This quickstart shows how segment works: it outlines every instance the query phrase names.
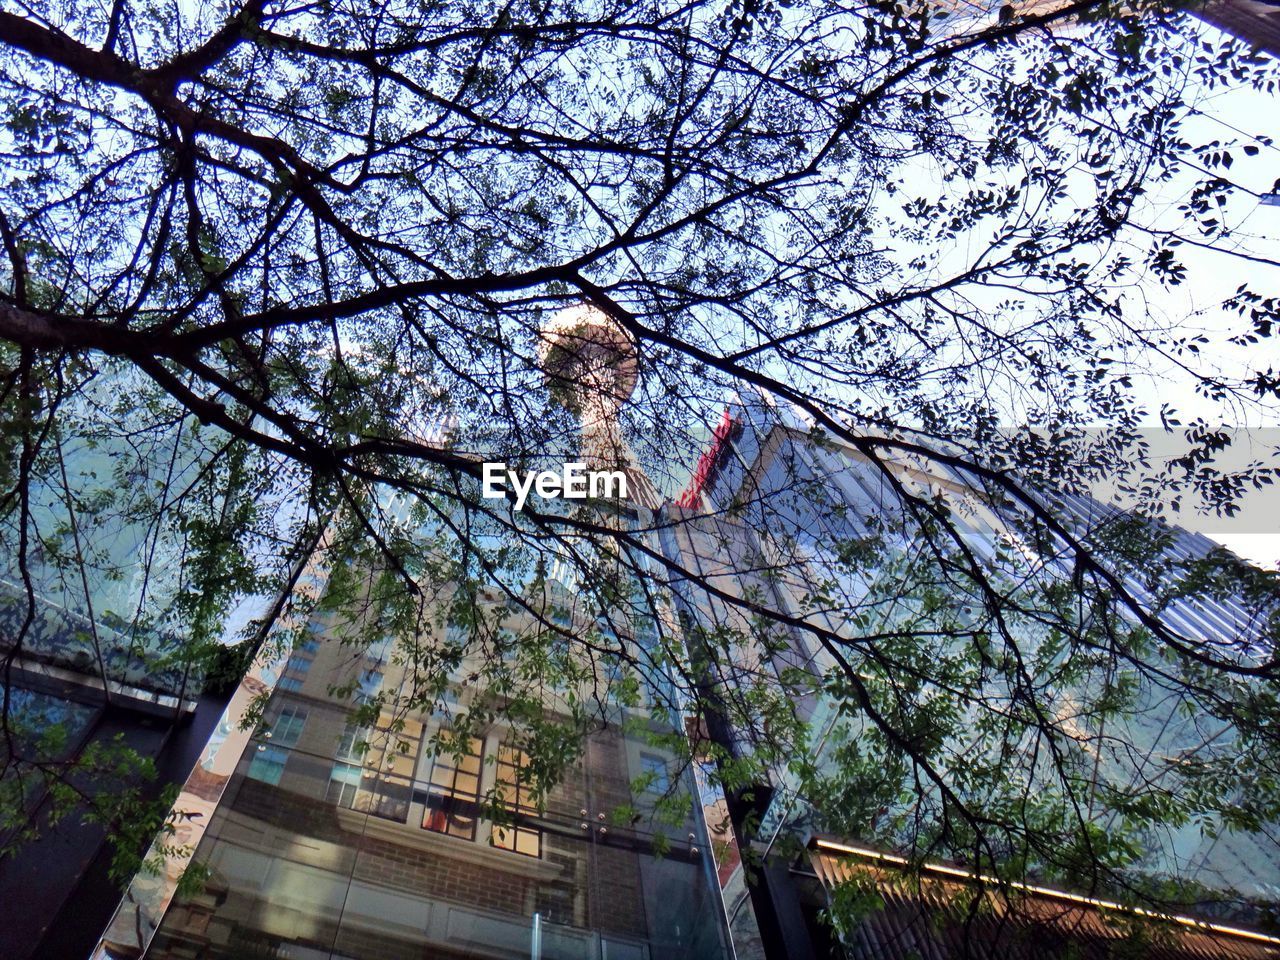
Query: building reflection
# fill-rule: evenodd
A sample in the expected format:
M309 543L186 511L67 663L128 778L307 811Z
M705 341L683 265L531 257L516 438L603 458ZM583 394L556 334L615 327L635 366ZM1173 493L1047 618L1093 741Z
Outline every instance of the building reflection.
M309 639L295 648L265 712L263 730L244 752L195 858L210 874L201 891L170 906L146 954L147 958L287 958L524 957L635 960L724 957L723 911L701 816L694 804L689 771L646 733L646 708L609 705L608 720L588 736L581 754L544 798L536 798L517 729L497 722L477 735L453 736L449 724L474 693L461 684L454 710L402 711L412 672L388 641L358 653L340 640L335 623L315 623ZM361 704L380 692L384 705L374 722L361 726ZM654 814L679 796L684 820ZM547 709L554 712L565 691L547 695Z

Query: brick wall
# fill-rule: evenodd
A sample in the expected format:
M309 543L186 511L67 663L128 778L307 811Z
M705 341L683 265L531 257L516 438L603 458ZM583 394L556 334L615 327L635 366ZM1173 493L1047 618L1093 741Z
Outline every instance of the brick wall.
M532 880L522 875L501 871L489 865L457 859L367 836L352 843L360 849L354 872L355 878L407 891L431 899L447 901L518 916L530 916L533 911Z
M241 779L234 795L223 802L235 815L276 828L284 838L294 835L331 843L354 853L353 879L426 898L517 917L530 917L535 910L551 923L598 930L601 934L640 938L648 936L641 865L646 853L631 849L632 833L607 819L614 808L631 802L625 740L614 730L591 736L582 761L548 795L547 817L571 829L571 834L544 833L542 861L561 867L558 878L540 883L519 871L521 856L503 853L517 869L505 872L498 863L476 862L467 856L485 843L440 837L439 851L381 836L367 836L344 827L333 804L251 779ZM338 953L374 960L404 956L405 943L388 936L374 937L362 932L341 934L358 938L349 945L337 944ZM254 940L252 928L242 928L244 909L227 916L239 937ZM457 845L461 856L451 856L445 845ZM302 845L289 856L306 858Z

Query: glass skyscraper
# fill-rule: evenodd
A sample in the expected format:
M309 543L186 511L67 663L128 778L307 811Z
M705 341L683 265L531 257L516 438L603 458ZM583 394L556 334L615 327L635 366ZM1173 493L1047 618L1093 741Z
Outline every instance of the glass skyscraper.
M377 602L325 604L333 571L318 560L307 581L320 609L284 658L255 668L179 801L208 811L192 860L207 874L197 893L172 896L173 884L137 880L99 946L98 957L195 958L545 958L549 960L716 960L733 956L694 772L674 744L683 734L679 703L656 704L671 692L657 673L631 684L626 673L659 660L647 655L666 627L643 605L596 606L549 550L535 573L491 570L477 582L436 578L419 607L418 627L400 640L355 641L380 612ZM546 369L569 385L566 401L582 425L582 458L594 467L618 467L630 475L632 501L586 505L594 520L647 538L657 497L627 450L612 419L635 379L623 337L600 316L581 310L549 326ZM541 756L527 748L528 729L582 714L588 704L587 732L544 794L538 792ZM516 697L495 678L518 674L541 694L521 706L523 721L502 709ZM250 736L235 725L252 696L269 694L265 712ZM541 686L527 674L544 659L562 664L558 679ZM468 524L472 540L460 550L496 547L500 538ZM366 599L376 574L360 570L357 594ZM615 565L606 552L594 570L605 577ZM458 596L475 590L461 616ZM619 596L625 596L626 574L618 573Z
M372 958L432 957L709 958L725 956L718 891L711 875L709 850L684 767L646 738L626 733L644 720L644 710L620 708L587 741L581 756L538 808L520 771L531 760L517 744L519 732L499 725L453 742L453 751L434 753L425 744L449 722L445 711L429 715L387 708L368 726L352 719L362 695L401 687L412 681L390 644L358 652L341 644L329 624L315 623L314 637L295 649L284 666L258 735L245 751L218 805L196 858L210 871L202 892L171 905L145 955L149 958L225 957ZM683 794L688 813L682 823L655 823L651 815L659 796ZM353 704L331 694L336 687L356 690ZM514 615L503 622L515 636L522 628Z
M966 646L985 599L965 577L937 578L938 567L916 563L929 543L922 526L929 511L909 508L908 496L945 512L961 554L1009 592L1011 610L1041 585L1072 581L1073 555L1059 539L1030 529L974 475L919 458L888 456L879 464L766 395L740 397L725 411L682 496L665 510L664 547L685 573L672 584L689 623L750 638L752 605L777 610L794 625L779 625L769 653L743 643L740 662L722 672L772 673L777 683L800 672L816 679L833 670L832 654L803 623L840 641L856 671L860 638L905 636L938 628L929 606L943 603L954 611L954 640L933 644L934 656L946 657L948 642ZM812 849L806 856L789 855L750 890L772 956L820 956L830 935L817 920L835 885L875 875L886 904L856 931L845 931L843 948L851 957L909 956L911 943L925 956L959 957L964 912L942 909L967 871L938 861L939 893L911 887L894 846L915 847L917 837L884 833L896 810L876 800L860 822L855 796L847 810L816 809L778 769L755 789L766 801L750 834L736 838L765 858L788 837ZM1085 801L1081 814L1105 834L1120 818L1087 785L1178 789L1170 771L1208 748L1216 756L1234 748L1230 725L1201 716L1177 682L1161 682L1162 667L1129 670L1124 681L1130 705L1101 728L1084 706L1112 681L1101 659L1098 668L1063 683L1031 676L1066 736L1079 744L1069 767ZM1129 875L1138 883L1177 880L1193 899L1166 892L1169 913L1187 912L1230 929L1171 946L1170 956L1272 956L1280 939L1252 932L1268 923L1266 904L1280 901L1280 850L1273 827L1250 831L1202 818L1147 829ZM1247 664L1269 657L1267 624L1277 601L1226 595L1157 598L1150 571L1168 568L1168 577L1214 553L1213 541L1175 526L1139 520L1084 493L1039 495L1070 534L1096 550L1128 542L1138 560L1122 575L1123 585L1176 632ZM811 729L810 757L820 766L871 731L862 720L848 720L816 683L794 705ZM1013 754L1005 774L1034 797L1038 777L1052 785L1049 764ZM1052 668L1048 630L1027 619L1011 627L1024 650ZM1000 940L997 922L974 941L980 956L1039 956L1035 948ZM1107 951L1106 937L1074 940L1067 924L1039 943L1045 951ZM1060 906L1042 910L1042 917L1085 908L1061 878L1036 895ZM1002 925L1013 939L1036 939L1035 926L1010 914ZM985 762L976 733L971 748L958 738L954 754ZM1098 933L1094 915L1079 914L1072 921ZM992 696L1013 704L1016 690L992 688ZM719 596L709 598L698 582L713 583ZM1117 613L1114 631L1133 628ZM914 802L930 803L927 788Z

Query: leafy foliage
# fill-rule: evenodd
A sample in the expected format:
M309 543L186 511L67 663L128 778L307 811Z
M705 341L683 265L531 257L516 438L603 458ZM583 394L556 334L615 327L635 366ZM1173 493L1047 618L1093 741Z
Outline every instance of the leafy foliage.
M1155 520L1083 530L1064 519L1066 499L1114 479L1152 519L1186 494L1228 515L1246 490L1272 482L1270 463L1221 468L1231 435L1204 421L1186 427L1191 453L1174 465L1153 465L1141 442L1147 358L1168 358L1211 400L1265 414L1278 393L1271 366L1231 377L1203 363L1211 338L1133 309L1135 284L1190 284L1201 247L1232 253L1247 192L1232 177L1271 143L1262 137L1186 141L1198 91L1228 83L1274 92L1274 67L1159 3L1070 2L974 12L917 2L541 0L306 4L93 5L45 0L0 7L0 242L0 531L4 544L6 672L29 656L83 655L102 672L185 683L214 659L236 601L287 583L325 530L324 594L283 599L239 636L245 658L282 653L301 633L269 631L286 606L302 626L314 617L355 652L391 641L407 695L352 681L335 689L369 723L386 711L449 713L454 743L500 719L521 730L535 798L544 798L594 728L637 712L654 742L680 746L686 715L707 720L684 757L714 763L720 787L741 800L769 781L803 799L817 826L1014 876L1036 874L1153 897L1134 877L1156 828L1253 829L1278 817L1274 578L1226 558L1177 559ZM640 384L619 406L630 468L673 494L725 394L768 395L806 420L800 454L769 484L780 497L762 508L747 481L687 533L728 545L767 531L753 566L714 576L678 547L684 513L512 506L479 497L481 460L531 467L577 456L583 414L546 383L547 323L587 304L632 343ZM43 776L54 815L85 803L104 824L132 818L72 784L105 783L129 760L96 752L50 767L63 744L24 737L6 693L6 808L19 809L27 767ZM1119 728L1167 697L1223 734L1214 747L1131 764ZM1248 322L1240 343L1265 342L1275 330L1274 260L1244 252L1256 273L1220 306ZM1188 635L1178 604L1244 597L1254 618L1234 639ZM866 464L884 491L871 507L824 495L834 462ZM84 614L78 634L44 616L51 597ZM979 551L975 515L1000 534ZM1100 778L1109 757L1136 777ZM104 624L125 636L116 658Z

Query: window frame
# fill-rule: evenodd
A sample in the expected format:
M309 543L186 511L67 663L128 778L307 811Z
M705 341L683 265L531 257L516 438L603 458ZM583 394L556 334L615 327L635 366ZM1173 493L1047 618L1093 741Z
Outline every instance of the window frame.
M503 807L511 813L511 824L490 822L490 846L537 859L542 858L543 832L539 827L530 825L528 818L537 816L539 812L536 806L526 801L529 786L520 780L519 771L530 764L527 754L508 740L499 740L497 750L494 754L494 790L501 799ZM532 841L532 849L522 849L522 844ZM504 769L511 771L508 777L503 777Z
M484 778L486 738L472 737L467 745L469 751L459 756L443 749L429 755L430 765L426 772L424 793L427 798L419 823L422 830L474 842L479 832L480 822L480 801ZM474 791L459 787L459 777L474 778L475 784ZM469 759L475 759L474 770L466 769ZM460 827L466 832L455 832L453 827Z

